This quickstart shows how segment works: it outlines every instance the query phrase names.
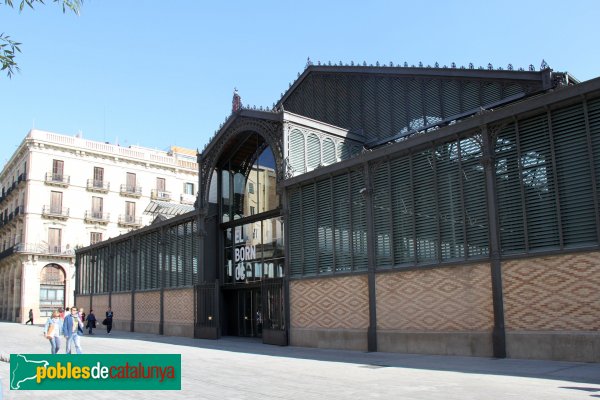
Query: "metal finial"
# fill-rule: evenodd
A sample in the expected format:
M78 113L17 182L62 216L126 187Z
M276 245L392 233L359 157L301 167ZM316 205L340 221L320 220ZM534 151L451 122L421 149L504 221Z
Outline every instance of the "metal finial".
M403 65L406 69L408 67L408 63L405 61L403 64Z
M529 71L535 71L535 68L532 63L531 65L530 63L529 67Z
M351 61L350 64L350 66L354 66L354 61Z
M392 67L394 66L393 62L391 61L390 60L389 66Z
M488 67L487 65L488 70L493 70L493 65L490 63L488 63Z
M540 70L543 70L549 68L549 66L544 59L542 59L541 66L540 65Z
M469 63L469 69L474 69L474 64L473 63Z
M452 62L451 64L451 68L456 68L456 66L455 62Z
M379 67L380 65L379 61L376 61L376 66Z
M314 64L312 62L310 58L310 57L307 57L307 61L305 67L305 69Z
M363 61L363 66L366 67L367 65L366 61Z
M509 63L507 67L507 68L509 71L513 71L513 65Z
M423 63L420 61L418 65L421 69L423 67Z
M434 66L435 68L439 68L439 63L437 62L435 62Z

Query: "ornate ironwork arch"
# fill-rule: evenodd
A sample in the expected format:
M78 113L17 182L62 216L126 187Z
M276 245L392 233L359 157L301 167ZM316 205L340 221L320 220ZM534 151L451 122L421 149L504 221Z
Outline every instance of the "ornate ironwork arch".
M212 176L212 172L216 167L223 154L224 150L230 142L242 133L250 131L255 132L260 135L271 149L273 153L276 165L276 172L277 182L280 182L284 177L283 162L283 130L281 121L266 120L253 117L237 116L235 120L228 126L225 131L218 135L214 143L208 151L202 154L199 167L201 186L199 189L199 196L202 196L202 200L199 205L208 206L208 199Z

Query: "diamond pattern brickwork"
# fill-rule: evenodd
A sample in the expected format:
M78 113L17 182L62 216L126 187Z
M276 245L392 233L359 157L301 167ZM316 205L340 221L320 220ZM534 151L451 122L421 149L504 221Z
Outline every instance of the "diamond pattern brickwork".
M368 327L369 320L368 303L368 292L367 277L364 275L348 277L304 280L290 282L290 301L291 325L295 328L316 328L337 329L341 328L352 329L364 329Z
M502 267L503 275L505 325L507 330L546 331L564 330L569 331L600 331L600 252L592 252L524 259L504 262Z
M384 330L427 331L491 331L493 327L493 314L490 269L489 264L475 265L417 270L378 274L376 278L377 313L377 328Z
M105 313L108 308L108 295L92 295L92 308L97 319L101 322L105 317ZM119 317L115 315L115 319Z
M135 292L135 322L153 322L160 323L160 291L149 291L147 292ZM168 312L165 308L165 313Z
M180 289L164 290L164 308L165 312L164 314L165 322L189 323L194 324L194 288L187 288L185 289Z
M113 294L111 300L112 310L114 314L114 318L123 321L131 321L131 293L121 293L119 294Z

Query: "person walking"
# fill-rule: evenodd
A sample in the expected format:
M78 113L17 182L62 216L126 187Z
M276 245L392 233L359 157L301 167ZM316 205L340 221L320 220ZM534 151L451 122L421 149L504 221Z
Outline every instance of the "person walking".
M86 321L86 313L84 312L84 308L82 307L79 309L79 313L81 321L85 323Z
M63 326L63 322L60 318L59 312L54 311L51 316L46 322L44 328L43 335L49 340L51 347L51 354L58 354L60 348L61 342L60 337L62 330Z
M113 317L114 315L110 307L109 306L106 312L106 317L105 321L106 321L107 332L109 335L112 329L113 321Z
M90 312L88 316L87 317L86 327L88 328L88 333L91 335L93 335L93 331L92 333L93 328L96 328L96 319L95 314L94 314L92 309L90 309Z
M78 311L76 307L71 307L71 314L65 317L62 332L66 339L66 353L69 354L72 352L72 347L75 346L76 354L82 354L82 351L80 343L80 338L83 334L83 324L78 314Z
M31 308L29 311L28 317L29 315L29 320L25 322L26 326L30 321L32 325L34 324L33 320L34 314L33 316L33 311Z

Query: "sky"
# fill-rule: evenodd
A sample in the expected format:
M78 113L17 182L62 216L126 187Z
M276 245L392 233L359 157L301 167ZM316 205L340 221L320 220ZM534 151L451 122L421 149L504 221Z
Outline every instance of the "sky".
M582 82L600 76L600 62L598 20L600 1L462 1L306 0L300 1L100 0L85 0L79 16L63 12L59 4L47 0L45 5L19 12L0 3L0 30L22 44L17 60L21 71L10 78L0 73L0 161L3 166L32 128L70 135L82 134L87 139L167 150L172 144L201 150L230 113L233 90L237 88L244 104L271 107L304 69L309 56L312 62L375 63L446 65L507 66L528 68L531 63L538 70L544 59L554 71L567 71Z

